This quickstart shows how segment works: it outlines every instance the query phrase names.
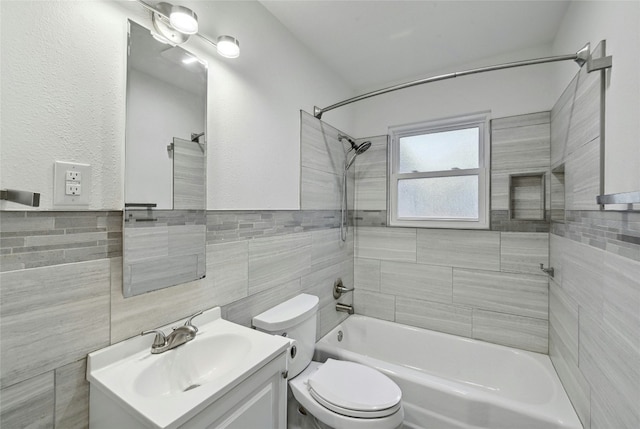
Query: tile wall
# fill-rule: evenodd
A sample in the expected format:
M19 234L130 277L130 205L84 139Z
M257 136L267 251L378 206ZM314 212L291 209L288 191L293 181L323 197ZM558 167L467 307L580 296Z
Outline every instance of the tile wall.
M355 312L411 325L544 353L548 351L548 281L538 264L548 265L548 219L524 220L511 219L508 188L510 174L546 173L549 167L550 112L526 115L492 120L492 222L490 231L407 228L388 228L386 221L387 177L387 137L383 136L371 138L373 145L356 163L356 191L355 306Z
M324 211L207 212L207 274L204 279L128 298L122 294L121 212L1 212L0 231L2 239L1 272L0 381L2 400L0 427L41 427L82 428L88 425L88 386L84 377L87 353L133 336L144 330L170 323L203 308L222 306L224 318L249 326L252 316L301 292L311 293L321 297L318 330L318 338L345 318L346 314L335 312L331 288L336 278L341 277L347 285L353 284L353 238L342 244L336 225L340 214L334 210Z
M0 212L0 315L0 384L1 392L0 427L50 427L71 429L87 427L89 390L85 377L87 353L136 335L141 331L170 323L204 308L222 306L223 318L248 326L252 316L302 292L320 296L320 306L317 336L321 337L348 315L336 312L331 290L334 282L340 276L348 286L353 284L353 232L344 243L339 239L339 209L324 196L325 200L304 200L315 208L296 211L235 211L206 213L206 278L127 298L123 297L122 236L122 212ZM312 159L308 152L317 148L318 139L336 145L337 131L329 127L330 139L316 132L325 125L310 117L302 126L302 159ZM315 165L324 173L340 176L345 152L340 148L335 154L343 154L333 174L322 164ZM307 179L311 166L307 162L302 181L318 187L322 184ZM341 301L351 303L353 297L345 296ZM304 139L311 134L315 140Z
M351 146L346 140L338 141L338 135L343 133L331 126L317 119L308 113L301 111L301 191L301 206L302 210L331 209L341 209L342 178L347 152ZM348 179L348 206L353 209L354 187L354 170L352 166Z
M125 218L123 244L125 257L123 264L124 295L128 297L202 278L205 274L206 250L206 210L161 210L133 209L127 208L124 214Z
M640 298L640 212L599 211L595 198L599 191L600 146L602 137L601 105L604 101L603 76L598 72L589 74L581 70L553 108L551 123L552 137L551 142L552 168L562 170L564 178L564 212L552 224L550 239L550 262L557 273L550 283L549 354L561 380L585 428L640 428Z

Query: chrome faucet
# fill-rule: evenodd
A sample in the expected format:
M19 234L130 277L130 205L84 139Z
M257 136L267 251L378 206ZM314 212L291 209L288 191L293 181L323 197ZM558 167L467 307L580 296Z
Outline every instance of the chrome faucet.
M143 331L140 335L155 333L156 335L151 348L151 354L158 354L177 347L194 339L199 329L191 323L196 316L202 315L203 311L201 311L189 317L189 318L184 325L173 329L173 330L169 335L165 335L161 330L155 330Z
M337 303L336 306L336 311L349 313L349 315L354 314L354 309L352 305L347 304Z

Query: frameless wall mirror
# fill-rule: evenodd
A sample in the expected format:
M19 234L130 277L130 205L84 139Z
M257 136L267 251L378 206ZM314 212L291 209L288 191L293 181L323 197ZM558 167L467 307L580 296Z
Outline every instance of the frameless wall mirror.
M207 71L206 64L194 55L180 47L162 43L154 38L148 29L129 20L127 75L125 167L125 186L123 274L123 292L125 297L136 295L202 278L205 274L206 208L206 113Z

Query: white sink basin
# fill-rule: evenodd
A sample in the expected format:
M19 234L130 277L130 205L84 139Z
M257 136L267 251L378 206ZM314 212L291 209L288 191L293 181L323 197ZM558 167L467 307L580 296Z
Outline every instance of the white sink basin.
M133 338L89 354L87 366L87 378L90 384L145 424L151 427L168 428L178 427L207 406L219 398L285 350L289 344L286 339L266 334L220 319L220 308L215 308L196 318L193 323L200 329L195 339L174 349L155 355L150 353L153 335ZM164 331L170 332L165 326Z
M169 352L165 352L164 356L144 368L133 381L133 389L136 393L146 397L154 397L178 394L192 390L223 376L246 358L251 349L251 341L244 337L236 334L216 334L197 341L192 341Z

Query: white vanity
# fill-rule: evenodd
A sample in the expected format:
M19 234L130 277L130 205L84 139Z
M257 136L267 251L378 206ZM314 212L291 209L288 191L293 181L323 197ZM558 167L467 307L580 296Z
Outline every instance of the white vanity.
M287 355L289 343L285 338L269 335L223 320L218 307L205 312L193 322L199 328L195 339L171 350L158 354L151 354L152 336L138 336L89 354L87 364L87 378L90 383L90 425L91 429L106 428L227 428L232 429L263 428L286 429ZM171 327L163 327L162 331L169 332Z

